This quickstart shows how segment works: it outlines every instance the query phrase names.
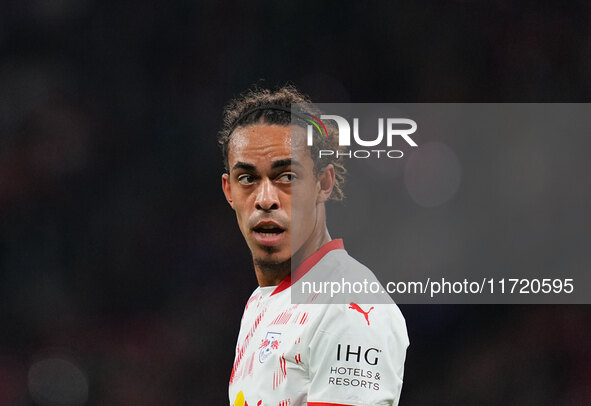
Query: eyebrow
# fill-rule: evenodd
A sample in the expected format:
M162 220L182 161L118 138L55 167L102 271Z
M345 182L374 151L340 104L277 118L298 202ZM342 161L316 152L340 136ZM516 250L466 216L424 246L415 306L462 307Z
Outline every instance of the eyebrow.
M251 164L238 161L232 168L232 170L242 169L244 170L251 171L255 171L255 166Z
M270 165L272 169L280 168L290 166L295 166L302 167L302 165L297 161L290 158L286 158L288 159L283 159L275 161ZM256 171L256 167L252 164L244 162L238 161L232 168L232 170L240 169L253 172Z
M278 160L273 162L271 166L272 169L289 166L297 166L302 167L302 165L297 161L290 158L286 159L284 159Z

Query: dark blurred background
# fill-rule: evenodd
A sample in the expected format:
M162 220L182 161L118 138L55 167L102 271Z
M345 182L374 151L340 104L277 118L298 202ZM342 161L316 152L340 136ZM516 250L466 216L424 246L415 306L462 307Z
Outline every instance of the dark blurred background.
M184 1L3 0L0 4L0 347L0 405L224 405L243 303L256 286L250 256L220 189L221 160L215 140L225 102L254 83L270 86L292 82L318 102L589 102L591 98L591 3L583 0L567 2L510 1L346 2L194 2ZM589 306L450 306L402 305L411 339L400 406L445 405L591 405L591 312Z

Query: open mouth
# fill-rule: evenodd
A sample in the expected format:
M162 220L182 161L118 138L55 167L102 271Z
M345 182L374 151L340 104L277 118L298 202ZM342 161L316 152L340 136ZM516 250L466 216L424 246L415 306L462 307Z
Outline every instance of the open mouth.
M263 245L270 245L270 246L278 244L281 240L286 230L274 222L268 221L270 222L261 222L252 229L258 242Z
M275 236L284 232L285 230L275 225L267 224L269 225L264 225L258 226L253 229L255 232L260 234L265 237L270 237Z

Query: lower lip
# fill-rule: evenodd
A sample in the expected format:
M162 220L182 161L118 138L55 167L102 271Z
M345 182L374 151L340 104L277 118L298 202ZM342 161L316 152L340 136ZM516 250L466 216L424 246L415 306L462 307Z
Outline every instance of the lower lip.
M285 231L281 233L274 234L268 233L262 233L254 231L253 233L257 242L262 245L267 246L274 246L279 244L283 240L285 233Z

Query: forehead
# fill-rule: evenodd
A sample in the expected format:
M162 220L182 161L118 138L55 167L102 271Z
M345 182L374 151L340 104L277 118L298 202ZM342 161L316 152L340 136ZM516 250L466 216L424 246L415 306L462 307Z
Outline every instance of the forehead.
M295 126L270 125L266 124L258 124L245 127L238 127L231 136L228 145L228 163L231 168L236 161L251 162L257 161L270 163L275 160L291 158L300 161L308 159L312 162L309 149L305 143L305 131L301 127Z

